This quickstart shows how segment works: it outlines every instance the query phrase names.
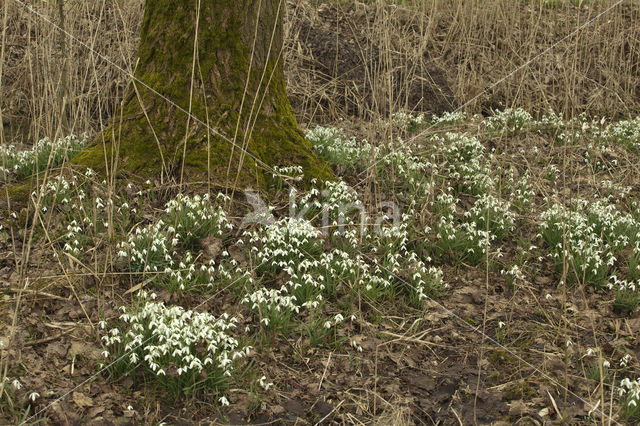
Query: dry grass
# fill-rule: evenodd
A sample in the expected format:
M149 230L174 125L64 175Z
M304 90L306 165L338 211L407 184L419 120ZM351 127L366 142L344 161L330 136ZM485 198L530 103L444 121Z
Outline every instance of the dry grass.
M440 111L461 108L476 113L518 105L534 113L551 108L570 117L580 112L612 118L640 113L640 9L625 1L601 16L614 2L537 1L409 0L398 5L379 0L366 2L289 2L285 57L289 90L302 126L320 122L331 122L351 116L369 141L395 141L392 127L379 125L398 111ZM42 137L86 132L95 134L110 121L128 84L127 74L134 67L143 0L124 1L32 2L31 6L74 36L63 36L51 25L13 0L5 0L7 25L2 47L0 142L30 145ZM540 283L523 282L509 304L502 310L510 317L528 302L537 304L548 322L537 324L559 347L587 324L593 331L593 342L599 341L601 324L589 317L590 323L571 309L565 293L557 309L543 307L542 294L535 295ZM346 394L337 399L357 407L355 412L380 424L410 424L410 413L401 398L387 401L375 394ZM563 165L562 173L578 169L583 162L580 147L552 146L539 157ZM469 330L463 345L452 339L452 351L483 349L481 355L498 353L486 341L478 343ZM27 290L28 280L16 298L14 324L20 320L21 295L59 297L40 290ZM94 253L91 278L98 282L98 275L111 273L112 265ZM611 395L601 376L600 391L591 401L609 409ZM517 382L526 398L521 370L494 387L507 389ZM633 159L626 159L619 168L630 181L639 174ZM551 184L545 185L543 165L539 165L539 194L551 194ZM487 323L489 269L482 284L486 294L483 326ZM515 142L511 149L530 149L531 140ZM532 333L528 327L513 326L513 335ZM566 368L557 381L567 386L571 379ZM28 264L29 248L22 247L22 259L15 263ZM503 297L490 294L497 312ZM423 342L407 338L400 341L405 347ZM593 299L585 296L579 311L586 310ZM542 365L545 374L554 372L554 365ZM374 169L364 178L377 183ZM567 406L557 394L553 405ZM461 420L453 407L448 418ZM577 195L585 196L584 189L578 188ZM378 381L377 357L374 367ZM97 55L107 56L112 64Z
M595 116L630 116L640 112L640 14L638 7L626 1L597 17L617 2L590 1L577 6L575 1L512 1L410 0L398 5L379 0L368 2L291 2L288 7L287 45L285 56L289 90L302 123L325 122L352 115L364 118L387 118L398 110L444 111L461 106L473 112L516 105L535 112L550 108L568 115L584 111ZM71 132L96 132L112 116L128 83L127 74L133 67L143 4L142 0L102 2L32 2L29 6L49 19L49 23L14 1L8 1L1 103L4 141L30 144L42 137ZM61 35L51 23L61 26L76 39ZM111 65L85 46L109 58Z
M388 5L384 2L342 2L336 5L321 4L317 6L302 3L292 8L292 30L290 34L289 71L296 76L288 82L291 92L303 99L305 119L311 120L320 112L329 114L330 119L339 118L350 110L343 104L355 104L357 112L386 116L400 109L418 108L429 111L434 105L433 99L425 99L426 105L418 104L420 91L427 97L434 82L442 90L451 90L455 98L449 110L460 104L474 112L500 107L517 106L536 111L552 108L569 114L583 111L595 115L633 115L639 111L638 94L640 87L639 10L631 3L626 1L597 17L617 2L585 2L579 7L570 1L492 1L410 0L398 5ZM366 67L363 78L366 88L350 85L351 62L340 67L341 48L346 52L345 62L355 52ZM333 37L314 49L307 48L309 25L315 32L325 32ZM450 87L442 87L441 74ZM325 57L316 57L320 51Z
M1 140L17 144L32 144L42 137L87 132L94 133L110 118L121 99L128 82L127 76L122 70L132 70L143 6L143 1L28 2L31 9L47 18L49 22L13 0L7 2L8 22L3 65L1 105L4 134ZM62 34L52 24L59 26L72 36ZM108 57L111 65L97 55Z

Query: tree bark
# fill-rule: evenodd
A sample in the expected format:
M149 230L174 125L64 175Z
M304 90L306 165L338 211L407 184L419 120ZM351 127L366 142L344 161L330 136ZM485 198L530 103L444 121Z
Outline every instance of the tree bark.
M76 160L78 164L111 173L112 164L117 164L118 172L125 171L145 179L162 171L164 176L177 181L202 181L209 176L212 183L219 185L255 185L264 189L272 177L269 167L295 164L302 165L307 180L313 178L326 179L332 176L330 169L312 151L299 128L285 91L282 62L284 0L146 0L135 77L119 111L114 118L112 126L103 132Z

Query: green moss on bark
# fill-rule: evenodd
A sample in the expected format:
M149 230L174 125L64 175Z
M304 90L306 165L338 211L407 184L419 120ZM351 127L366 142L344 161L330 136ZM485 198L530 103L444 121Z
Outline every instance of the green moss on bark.
M110 164L113 152L118 152L118 169L145 178L159 174L164 157L167 172L177 178L181 171L188 114L180 110L190 110L199 120L190 119L186 153L184 157L185 175L189 180L204 180L210 167L213 184L235 184L236 172L240 170L238 184L264 187L270 180L270 174L259 162L274 166L298 164L304 168L306 178L332 179L331 169L316 156L300 131L286 93L281 62L283 9L278 12L279 0L215 0L203 1L200 13L197 60L193 96L190 107L190 94L196 14L192 1L147 0L138 51L139 61L136 70L138 97L132 87L122 106L122 119L103 132L74 162L98 170L105 170L105 151ZM241 148L234 148L227 139L234 140L238 122L239 126L235 143L240 147L247 138L246 149L261 161L257 161L245 155L240 169ZM254 53L252 58L258 4L261 4ZM203 123L208 123L218 132L209 132ZM159 147L149 124L149 120L160 143ZM245 84L248 77L249 83L245 94ZM231 173L226 172L231 161Z
M5 187L0 188L0 197L4 198L5 194L8 194L8 200L3 201L9 201L16 204L20 206L25 206L29 201L31 193L33 190L33 178L27 178L26 180L18 182L5 184Z

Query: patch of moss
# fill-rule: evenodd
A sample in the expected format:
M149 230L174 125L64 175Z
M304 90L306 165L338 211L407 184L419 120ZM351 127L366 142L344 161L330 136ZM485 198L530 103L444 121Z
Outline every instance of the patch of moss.
M464 317L464 321L471 325L477 325L477 323L473 318L469 317L465 318Z
M170 2L147 0L142 26L135 80L113 124L74 160L75 164L105 172L115 163L119 172L126 172L144 180L154 177L161 171L177 181L183 175L191 181L201 181L211 172L212 183L224 186L225 183L267 189L271 179L270 166L302 165L307 183L314 178L325 180L334 178L331 169L313 153L311 146L300 130L286 94L280 54L282 43L282 15L270 1L264 3L258 22L258 37L253 41L256 15L249 0L204 2L200 14L195 73L192 80L194 32L191 28L196 18L191 2L184 0ZM186 111L191 111L192 119L188 118Z
M6 196L7 193L12 204L15 203L20 206L23 206L27 204L30 198L30 195L32 191L32 177L25 180L18 182L6 184L4 188L1 189L2 197Z
M506 400L529 399L535 397L537 393L536 389L532 386L525 380L520 380L511 384L505 391L504 398L502 399Z
M519 362L517 357L506 352L502 350L495 350L488 356L489 360L492 365L505 366L503 365L513 364Z

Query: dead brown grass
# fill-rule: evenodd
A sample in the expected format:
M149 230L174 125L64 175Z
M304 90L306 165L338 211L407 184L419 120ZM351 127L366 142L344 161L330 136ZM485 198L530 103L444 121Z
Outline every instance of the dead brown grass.
M300 3L291 8L290 48L287 56L291 75L289 87L294 97L299 97L305 119L310 121L324 112L332 121L350 112L386 116L400 109L431 111L454 108L461 105L473 112L518 105L530 111L553 109L570 115L576 111L596 115L623 116L637 114L639 110L638 95L640 87L639 9L626 1L609 10L616 1L584 2L578 7L573 1L488 1L410 0L397 5L382 1L364 2Z
M400 110L442 111L463 106L474 113L505 106L521 106L532 112L550 108L570 114L583 111L593 115L635 115L640 111L639 86L639 11L626 1L596 20L596 16L615 2L591 2L578 8L573 2L508 1L411 0L398 7L379 0L365 3L290 2L286 56L288 85L303 124L332 121L352 115L378 121ZM31 143L44 136L98 130L112 116L128 83L126 71L133 69L143 0L115 1L33 2L29 5L74 36L61 36L53 27L12 0L5 0L7 22L3 53L0 103L5 130L0 132L0 142ZM470 273L470 280L456 282L454 293L447 305L465 318L471 317L467 300L471 291L479 299L477 287L486 289L485 311L473 311L473 316L484 319L517 318L510 327L516 352L532 362L543 359L542 370L545 374L557 374L565 393L547 393L554 407L568 407L566 387L586 380L551 362L569 338L585 347L603 339L595 330L605 329L609 312L603 295L575 297L577 308L567 302L567 295L548 301L544 296L557 290L548 275L538 274L534 283L524 282L506 303L500 294L489 294L487 282ZM377 342L372 349L384 348L383 356L350 363L343 356L335 369L351 379L331 410L322 411L324 419L343 406L376 424L410 424L410 404L421 407L425 415L434 410L430 400L414 401L400 392L395 379L412 364L425 368L424 374L404 380L429 388L431 377L445 377L443 394L458 379L459 359L453 356L485 347L463 321L440 331L438 315L433 314L425 340L395 335L395 346ZM523 399L531 398L524 378L532 373L503 351L493 348L481 352L498 367L510 361L509 375L487 376L493 389ZM42 318L34 299L44 297L62 305L69 300L56 294L57 288L27 290L28 281L17 293L13 319ZM541 162L533 167L541 173L534 181L544 183L544 167L550 160L577 174L585 156L566 147L551 147L541 155L530 155ZM431 354L415 356L406 353L409 345L429 347L448 346L439 368L433 367ZM520 335L533 342L543 331L556 346L536 352L520 344ZM309 366L300 362L290 368L291 356L285 358L291 384L308 375ZM335 380L330 354L325 365L314 359L313 370L320 373L320 382ZM601 378L600 391L591 406L609 407L610 390ZM482 364L472 356L463 375L478 393L475 364ZM638 172L632 157L617 167L630 182ZM31 347L55 340L73 330L65 328L47 338L30 340L24 347ZM615 318L615 333L636 335L627 319ZM513 151L545 144L510 138ZM386 126L372 126L377 140L392 140ZM537 306L547 323L533 322L529 306ZM404 321L392 330L411 336L416 332ZM373 382L362 383L358 370L375 371ZM92 277L107 271L95 254ZM586 323L593 332L593 339L579 339ZM87 327L74 329L76 341L86 337ZM449 420L465 416L450 404ZM379 332L371 323L361 327L374 337ZM536 191L547 196L554 188L550 183ZM566 37L591 19L592 23L572 36ZM85 313L78 309L74 318L84 318ZM565 321L571 324L564 330L557 326ZM358 423L354 415L346 414L347 420ZM92 54L78 39L95 50ZM54 328L54 323L37 326ZM106 55L112 64L97 55ZM514 406L513 416L521 414ZM458 269L448 275L459 276Z
M363 118L386 118L398 110L441 112L462 106L473 112L518 105L532 112L553 108L568 115L584 111L591 115L628 116L640 112L640 10L627 0L610 10L615 1L564 1L408 0L399 5L380 0L365 2L329 2L315 1L289 2L285 59L290 93L302 123L325 122L354 115ZM27 5L43 16L36 15L21 4L12 0L7 2L8 13L1 90L3 133L1 141L32 143L40 138L68 132L95 132L113 114L129 81L126 72L134 67L143 0L63 2L31 2ZM58 25L74 37L64 35L51 24Z
M3 67L1 104L4 133L0 138L9 142L31 144L43 137L71 133L93 132L112 115L122 96L128 81L127 75L122 70L132 70L143 6L143 1L135 1L27 2L36 14L17 2L9 0L7 4L7 29ZM64 34L52 24L64 29L69 34Z

